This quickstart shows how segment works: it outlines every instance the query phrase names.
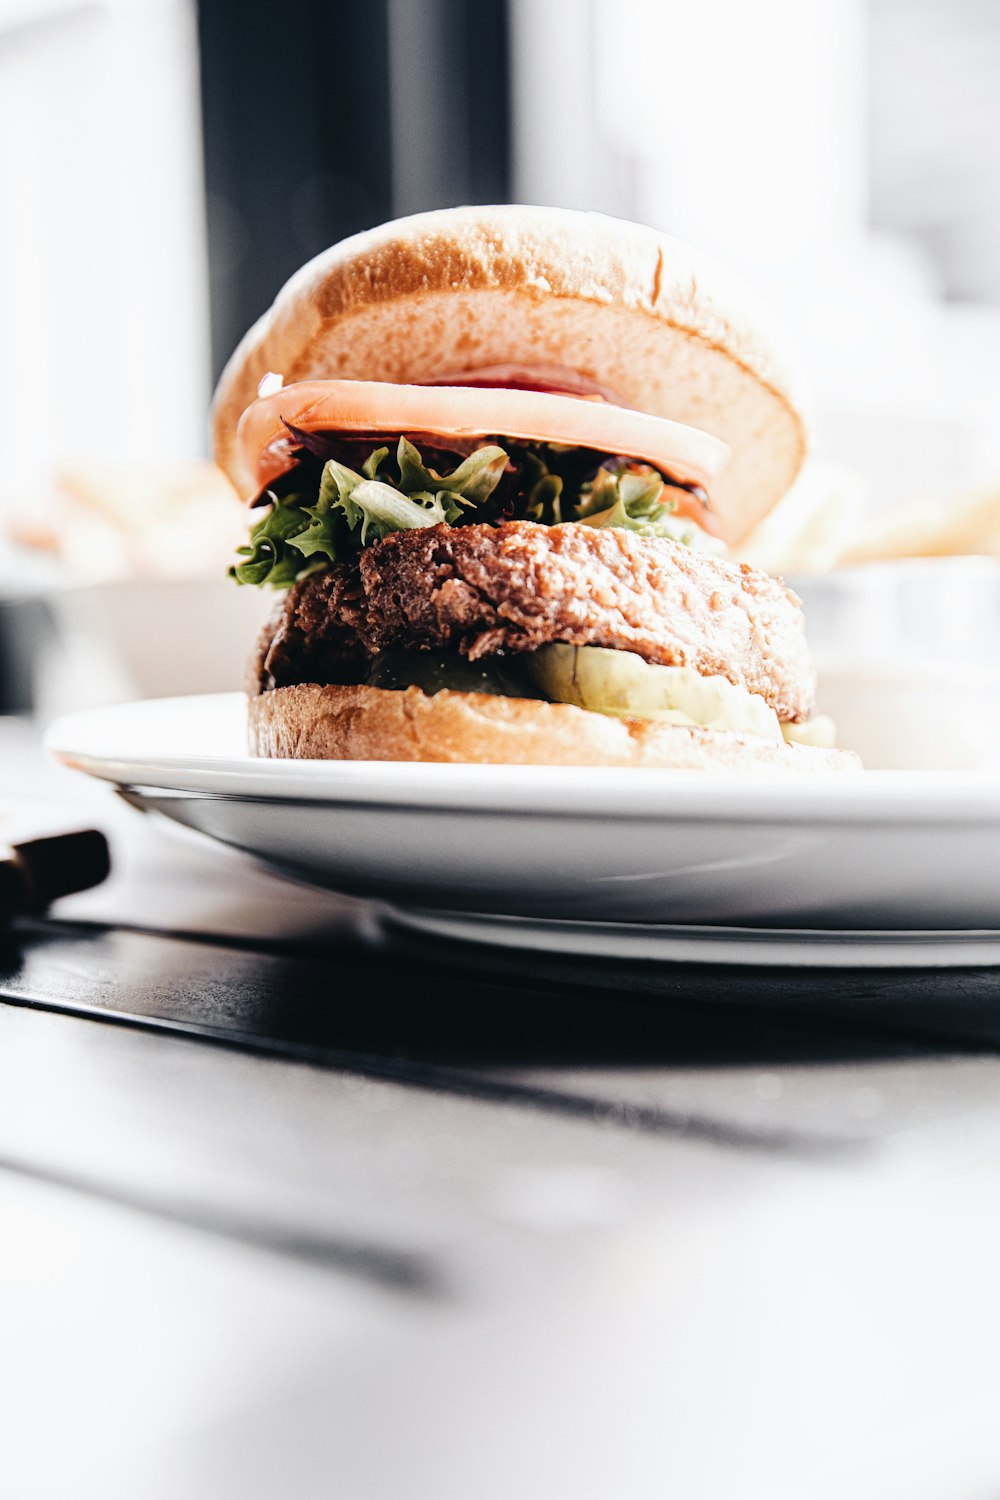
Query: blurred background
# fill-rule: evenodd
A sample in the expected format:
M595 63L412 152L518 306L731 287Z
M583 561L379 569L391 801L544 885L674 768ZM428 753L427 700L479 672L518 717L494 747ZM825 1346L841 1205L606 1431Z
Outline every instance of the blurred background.
M285 0L0 0L0 331L0 423L5 459L0 476L0 592L19 597L73 584L71 637L91 639L83 658L90 674L106 608L78 591L97 581L218 574L241 523L204 461L211 387L230 351L294 269L336 239L396 215L457 203L517 200L595 209L645 221L700 244L738 267L767 294L791 332L815 391L816 464L749 555L794 575L851 560L863 532L869 560L902 552L1000 552L995 490L1000 484L1000 8L986 0L552 0ZM0 646L0 701L16 707L30 689L22 610L17 643ZM59 707L81 672L63 643L45 693ZM136 685L118 662L103 670L104 697ZM957 536L939 537L943 502L964 520Z

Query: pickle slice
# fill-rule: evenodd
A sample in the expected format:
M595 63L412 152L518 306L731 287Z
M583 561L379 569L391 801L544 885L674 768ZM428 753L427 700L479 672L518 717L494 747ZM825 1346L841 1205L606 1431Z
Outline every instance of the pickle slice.
M763 698L733 684L721 676L703 676L690 667L672 667L650 664L633 652L556 644L545 646L523 658L523 665L541 692L550 699L605 714L695 725L779 741L782 737L778 718Z
M460 692L473 692L512 697L534 697L538 694L530 679L517 670L517 658L485 657L473 662L455 652L411 651L390 648L373 657L366 680L368 686L391 690L401 690L414 685L430 696L444 689Z

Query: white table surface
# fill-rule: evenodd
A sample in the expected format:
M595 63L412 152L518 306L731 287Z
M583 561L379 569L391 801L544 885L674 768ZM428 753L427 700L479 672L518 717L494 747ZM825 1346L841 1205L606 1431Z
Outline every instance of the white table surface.
M484 958L386 951L356 906L285 883L154 829L98 788L42 766L24 726L2 726L7 827L85 816L113 834L117 871L104 890L60 904L51 923L28 925L4 949L0 1012L0 1494L16 1497L386 1497L742 1500L984 1498L1000 1491L1000 1061L1000 980L986 974L841 979L823 1007L822 982L674 972L582 973L554 962L521 972Z

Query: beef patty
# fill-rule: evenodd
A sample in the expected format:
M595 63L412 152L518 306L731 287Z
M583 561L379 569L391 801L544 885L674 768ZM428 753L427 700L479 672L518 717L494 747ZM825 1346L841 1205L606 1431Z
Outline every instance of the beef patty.
M302 683L348 683L363 680L370 657L384 648L456 649L473 660L487 655L530 651L554 642L632 651L654 664L690 666L703 675L719 675L764 697L782 720L804 720L812 714L815 685L799 600L780 582L744 564L731 564L672 542L615 528L513 522L502 525L439 526L395 533L365 549L359 557L301 581L285 597L261 636L253 669L253 692Z

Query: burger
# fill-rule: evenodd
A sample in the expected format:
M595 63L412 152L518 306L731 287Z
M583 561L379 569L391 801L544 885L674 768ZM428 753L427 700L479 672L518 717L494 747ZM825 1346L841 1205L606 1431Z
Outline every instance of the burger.
M815 682L799 600L779 581L729 558L795 479L807 448L798 380L748 292L708 258L653 230L594 214L507 205L414 215L344 241L299 270L236 349L219 382L213 416L217 460L250 506L251 532L231 572L237 583L279 591L250 666L249 730L252 753L265 757L706 768L847 769L856 758L833 747L830 723L814 715Z

